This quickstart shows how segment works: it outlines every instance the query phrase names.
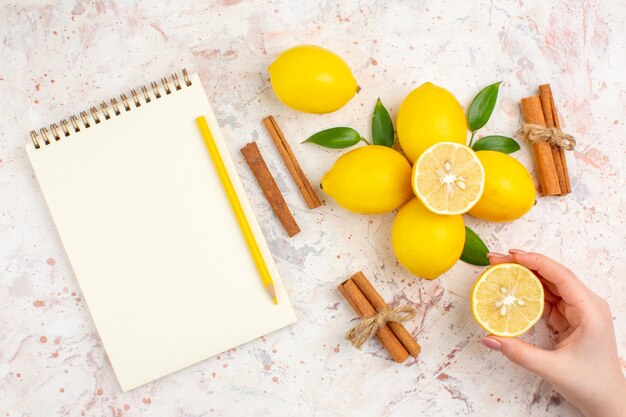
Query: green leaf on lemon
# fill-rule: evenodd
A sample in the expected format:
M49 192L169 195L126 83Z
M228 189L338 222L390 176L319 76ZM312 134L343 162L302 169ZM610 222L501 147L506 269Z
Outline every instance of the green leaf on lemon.
M484 266L490 265L490 262L486 255L489 251L486 245L476 233L471 229L465 225L466 234L465 243L460 259L465 262L473 265Z
M471 104L468 111L468 124L471 132L473 132L483 127L488 121L494 109L496 102L501 81L499 81L484 88L476 95Z
M478 140L472 147L473 151L489 150L498 151L506 154L510 154L519 150L520 150L520 145L513 139L509 137L496 135L489 135L491 136L486 136Z
M391 117L379 98L377 101L372 118L372 139L374 144L388 147L392 147L394 142L394 132Z
M308 142L316 144L327 148L338 149L346 148L354 145L361 141L362 139L361 135L354 129L347 127L336 127L317 132L304 141L303 143Z

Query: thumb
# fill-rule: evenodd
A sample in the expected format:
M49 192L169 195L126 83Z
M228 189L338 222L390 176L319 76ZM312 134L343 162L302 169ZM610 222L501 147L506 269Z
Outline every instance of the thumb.
M499 337L490 335L480 340L484 345L489 348L500 352L512 362L544 378L548 379L553 367L553 359L550 351L544 350L517 338L513 338Z

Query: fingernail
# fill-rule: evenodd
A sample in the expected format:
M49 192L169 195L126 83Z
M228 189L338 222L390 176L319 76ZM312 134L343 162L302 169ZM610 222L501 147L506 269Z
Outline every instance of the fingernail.
M500 342L492 338L489 337L485 337L481 339L481 343L488 348L492 350L499 351L500 351L502 346Z
M489 252L485 255L490 258L492 257L495 258L505 257L506 255L499 253L493 252Z
M525 254L528 253L524 251L519 249L511 249L510 248L509 253L514 254Z

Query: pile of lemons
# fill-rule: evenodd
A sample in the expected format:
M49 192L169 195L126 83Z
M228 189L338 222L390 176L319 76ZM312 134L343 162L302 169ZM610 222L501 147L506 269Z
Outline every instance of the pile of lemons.
M388 147L375 145L360 146L341 155L321 181L322 189L345 209L362 214L377 214L398 210L392 229L392 245L399 262L414 275L427 279L435 279L448 270L459 260L465 243L464 212L486 221L509 222L523 216L535 203L535 189L530 173L522 164L507 154L494 151L475 151L465 145L468 131L465 113L456 98L448 91L431 83L425 83L408 94L400 105L396 122L397 135L401 152ZM272 86L279 99L292 108L311 113L327 113L339 109L353 97L358 87L350 69L340 57L325 49L314 46L300 46L285 51L269 67Z

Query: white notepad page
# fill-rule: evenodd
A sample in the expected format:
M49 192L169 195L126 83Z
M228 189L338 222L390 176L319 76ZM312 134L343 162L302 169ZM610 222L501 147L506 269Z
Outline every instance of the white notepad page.
M166 95L161 87L162 98L157 99L149 88L153 100L137 108L129 98L131 110L126 112L120 102L121 115L115 116L110 106L111 119L99 123L75 133L56 141L36 149L32 143L27 144L27 151L64 246L121 388L125 391L151 381L295 322L296 317L266 242L252 210L198 76L193 73L190 87L181 82L182 88ZM247 246L195 122L201 114L206 118L275 284L279 305L275 306L262 284Z

